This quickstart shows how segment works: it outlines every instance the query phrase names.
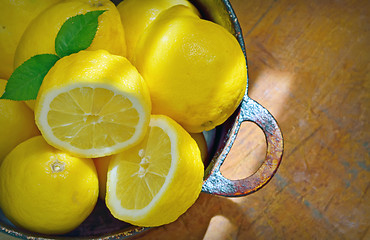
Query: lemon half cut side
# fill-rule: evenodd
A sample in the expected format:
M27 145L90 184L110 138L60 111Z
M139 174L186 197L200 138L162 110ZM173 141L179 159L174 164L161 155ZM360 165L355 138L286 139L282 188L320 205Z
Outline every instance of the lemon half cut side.
M149 129L143 141L129 150L125 151L113 156L110 162L108 170L106 203L112 214L117 218L135 225L142 226L158 226L169 223L174 221L190 207L195 201L199 195L202 187L204 167L201 158L200 152L196 143L188 133L178 124L173 120L168 117L162 115L152 116L149 126Z
M118 152L133 145L144 137L149 121L151 107L149 93L141 76L126 58L110 54L104 50L96 51L82 51L59 60L46 76L39 91L36 103L35 114L36 122L44 138L53 146L82 157L100 157L110 155Z

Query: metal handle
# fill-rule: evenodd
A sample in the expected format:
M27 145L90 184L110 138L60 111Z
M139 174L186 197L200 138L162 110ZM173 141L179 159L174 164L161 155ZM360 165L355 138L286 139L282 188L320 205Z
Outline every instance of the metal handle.
M258 190L264 186L274 175L281 161L283 153L283 139L281 131L274 117L263 107L258 103L250 98L246 95L241 103L240 112L237 118L237 123L232 130L231 137L213 165L208 176L204 181L202 191L207 193L229 197L245 196ZM263 131L265 135L267 144L267 153L264 161L258 170L252 175L246 178L238 180L231 180L224 177L220 172L220 168L229 152L234 141L237 133L243 121L250 121L258 125Z

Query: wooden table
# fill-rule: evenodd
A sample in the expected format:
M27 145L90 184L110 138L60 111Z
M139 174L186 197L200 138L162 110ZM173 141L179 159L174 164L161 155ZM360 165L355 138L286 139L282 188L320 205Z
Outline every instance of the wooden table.
M245 197L231 199L202 194L194 205L174 223L154 229L138 237L138 239L174 239L178 240L201 239L213 240L226 239L370 239L370 193L369 189L370 173L369 143L370 137L369 116L370 118L370 0L340 0L334 1L314 0L310 1L298 0L231 0L243 30L247 50L249 69L249 95L268 109L275 117L279 123L285 139L285 149L282 163L276 175L264 188L255 193ZM248 176L256 169L263 158L266 146L263 134L254 124L244 123L227 161L222 168L224 175L234 179ZM0 239L10 239L6 235L0 234Z

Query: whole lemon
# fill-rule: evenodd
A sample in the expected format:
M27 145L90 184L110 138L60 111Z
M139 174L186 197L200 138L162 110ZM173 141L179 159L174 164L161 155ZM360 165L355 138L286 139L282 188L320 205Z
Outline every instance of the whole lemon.
M182 5L188 7L192 14L199 17L199 13L197 10L189 1L185 0L125 0L118 4L117 8L120 14L125 33L127 46L127 58L131 60L132 59L134 50L137 42L141 35L145 30L155 19L159 14L170 7L178 5Z
M123 27L122 26L120 16L116 7L110 0L66 0L54 5L43 12L35 18L25 31L16 50L14 64L17 67L30 58L35 55L48 53L55 54L55 39L61 27L68 18L91 11L100 10L106 10L98 19L98 28L96 34L92 43L87 50L105 49L112 54L126 56L126 46Z
M10 152L3 162L0 167L0 206L6 217L13 223L28 230L40 233L49 234L61 234L69 232L81 224L93 209L98 198L98 179L95 167L92 159L83 159L72 156L54 148L47 144L42 136L36 136L20 144Z
M94 158L93 160L97 171L99 182L99 196L101 200L105 201L106 191L107 172L108 172L109 163L113 155L108 156L99 158Z
M62 0L25 0L21 1L7 0L1 0L0 3L0 78L7 79L10 77L13 71L14 59L14 55L18 44L24 31L32 20L45 9L54 4Z
M200 133L190 133L191 137L195 140L198 146L201 153L201 156L203 163L206 163L208 155L208 149L206 140L203 133L202 132Z
M27 139L40 134L34 120L34 114L23 102L4 99L0 99L0 165L2 161L9 152L20 143ZM0 78L0 96L4 92L7 81Z
M153 110L153 114L161 114L166 115L177 121L189 132L200 132L211 129L223 123L235 110L243 98L246 89L247 77L246 61L242 50L235 37L221 26L207 20L186 16L177 16L172 12L181 6L175 6L160 14L156 19L147 29L140 39L135 51L134 63L145 80L150 90Z

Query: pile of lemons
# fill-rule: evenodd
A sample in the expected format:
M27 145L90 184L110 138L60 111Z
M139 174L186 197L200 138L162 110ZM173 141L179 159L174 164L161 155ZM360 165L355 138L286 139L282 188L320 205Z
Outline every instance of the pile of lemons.
M0 79L0 93L4 92L7 80L14 69L36 54L55 53L55 38L63 23L70 17L96 10L106 10L99 18L97 32L89 48L62 58L56 62L44 78L36 99L24 102L0 99L0 208L9 220L16 225L34 232L49 234L61 234L69 232L80 225L92 211L99 197L105 202L112 215L121 220L140 226L157 226L173 222L195 202L201 191L204 170L203 161L207 151L202 133L223 123L236 109L243 97L246 85L246 62L242 51L234 36L215 23L202 19L197 9L185 0L125 0L117 6L107 0L43 0L16 2L9 0L0 2Z

